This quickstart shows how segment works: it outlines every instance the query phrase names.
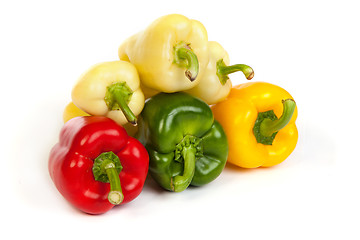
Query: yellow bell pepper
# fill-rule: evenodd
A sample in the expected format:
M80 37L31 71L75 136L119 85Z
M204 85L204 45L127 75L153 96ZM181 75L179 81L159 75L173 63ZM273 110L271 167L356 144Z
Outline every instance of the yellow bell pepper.
M162 17L156 20L148 27L143 31L127 39L119 48L118 53L121 60L128 61L135 65L139 73L141 81L144 86L159 92L175 92L187 90L197 85L208 63L208 38L206 28L198 21L189 19L184 16L177 14L170 14Z
M63 113L63 119L64 123L75 117L82 116L89 116L91 115L87 113L78 108L73 102L70 102L65 108L64 112Z
M91 115L83 111L77 107L75 105L73 102L71 102L64 108L63 119L64 123L75 117L82 116L89 116ZM127 124L123 125L129 136L135 136L138 130L138 127L133 125L130 123L125 123Z
M123 125L128 122L136 125L137 121L137 116L142 110L145 103L145 99L140 86L140 80L136 68L131 63L124 61L114 61L112 62L106 62L98 64L92 67L81 76L75 85L72 91L72 99L74 104L83 111L91 115L106 116L116 121L119 125Z
M209 41L208 45L209 51L209 62L201 79L198 85L186 91L186 92L203 100L209 104L214 104L223 100L227 97L229 93L232 86L232 82L227 75L238 71L242 71L248 80L252 79L254 75L254 72L252 68L246 65L242 64L237 64L229 66L229 56L225 49L217 42L213 41Z
M228 162L244 168L269 167L280 163L286 159L292 152L295 148L298 138L298 132L295 123L297 116L297 108L295 102L290 94L285 90L278 86L269 83L261 82L248 82L250 83L241 84L232 88L227 99L212 106L215 119L218 120L223 127L228 138L229 146L229 151Z

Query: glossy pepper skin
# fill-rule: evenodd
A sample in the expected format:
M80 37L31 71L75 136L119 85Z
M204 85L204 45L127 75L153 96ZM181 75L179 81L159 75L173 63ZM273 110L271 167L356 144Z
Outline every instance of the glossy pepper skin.
M138 73L135 67L131 63L124 61L112 61L110 62L104 62L94 65L81 75L72 90L72 101L78 108L90 115L106 116L112 119L121 125L128 123L136 125L137 120L137 116L141 111L145 103L145 99L142 91L140 87L140 81Z
M276 165L282 162L292 153L296 146L298 138L298 132L295 123L297 116L297 108L295 102L292 97L287 91L280 87L269 83L261 82L250 82L233 87L227 99L219 103L212 106L212 110L216 119L221 123L227 135L229 143L229 153L228 162L244 168L268 167Z
M158 184L165 189L171 191L180 192L186 189L189 185L200 186L209 183L219 176L225 165L228 153L228 144L226 136L220 124L214 120L210 107L203 101L188 94L181 92L176 93L160 93L150 98L146 103L144 109L139 118L139 127L138 138L145 146L149 153L150 161L149 172Z
M66 105L66 106L63 113L63 122L65 123L71 119L76 117L83 116L91 116L91 115L85 112L80 109L72 102L71 102ZM124 123L126 124L122 125L125 129L128 135L130 136L134 136L136 133L138 128L130 123Z
M136 198L141 192L147 175L149 159L146 150L140 142L134 138L128 136L125 129L109 118L100 116L84 116L74 118L68 121L63 127L60 133L59 142L52 148L49 159L48 168L50 175L55 185L64 198L77 208L84 212L91 214L101 214L106 212L116 205L126 203Z
M64 123L65 123L71 119L80 116L89 116L91 115L85 112L79 108L72 102L71 102L66 105L66 106L63 113L63 119Z
M251 80L254 76L254 72L252 68L244 64L229 65L230 60L227 51L217 42L213 41L209 41L208 45L209 53L209 61L207 67L206 67L202 76L199 80L199 84L190 89L185 91L186 92L201 99L210 105L221 101L225 99L229 94L232 87L232 83L228 75L235 72L241 71L245 76L247 80Z
M169 93L181 91L189 89L197 85L208 62L208 38L206 29L199 21L193 20L178 14L170 14L157 19L151 24L145 30L134 35L121 44L118 51L120 60L128 61L135 65L139 73L142 84L152 91L165 92Z

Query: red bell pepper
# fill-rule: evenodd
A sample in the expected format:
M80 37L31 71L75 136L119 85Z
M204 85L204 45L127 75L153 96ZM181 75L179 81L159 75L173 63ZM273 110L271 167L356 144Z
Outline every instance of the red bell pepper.
M64 125L60 133L60 137L59 141L52 149L50 154L48 167L50 175L57 188L64 198L77 208L89 214L98 214L105 213L116 205L128 202L136 198L141 192L148 172L149 160L148 154L144 146L137 140L127 135L125 129L107 117L91 116L73 118Z

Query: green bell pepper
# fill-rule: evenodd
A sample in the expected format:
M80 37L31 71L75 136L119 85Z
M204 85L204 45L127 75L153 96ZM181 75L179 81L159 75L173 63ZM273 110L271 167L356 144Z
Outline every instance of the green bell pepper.
M223 169L227 160L228 152L228 142L224 131L222 127L214 118L210 107L203 101L188 94L181 92L175 93L160 93L154 96L147 101L139 118L139 129L137 137L147 149L150 159L149 171L154 180L162 187L170 191L180 192L186 189L189 185L200 186L209 183L219 176Z

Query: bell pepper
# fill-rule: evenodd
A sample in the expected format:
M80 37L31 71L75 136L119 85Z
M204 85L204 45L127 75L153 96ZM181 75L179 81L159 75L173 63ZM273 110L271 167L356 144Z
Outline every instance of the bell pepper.
M149 168L149 172L153 178L160 186L169 191L180 192L186 189L190 184L194 186L200 186L209 183L218 177L222 171L225 165L228 153L228 144L226 136L221 126L214 118L210 108L205 102L188 94L181 92L176 93L160 93L150 98L145 104L145 106L139 118L139 129L137 137L147 149L150 158Z
M92 116L78 108L73 102L70 102L65 108L63 114L63 119L64 123L75 117L82 116ZM134 136L136 133L138 128L130 123L124 123L126 124L122 125L125 129L128 135L130 136Z
M123 125L128 122L136 125L137 121L137 116L143 108L145 101L144 96L140 87L140 80L136 69L131 63L124 61L113 61L98 64L92 67L81 76L73 88L72 93L72 99L74 104L83 111L91 115L106 116L117 122L118 124Z
M133 47L135 40L136 40L138 35L140 35L140 33L139 33L132 36L127 39L122 44L119 48L118 52L120 60L131 62L127 54L125 53L126 49L130 49ZM140 80L140 87L145 97L145 99L147 99L154 95L158 94L161 91L146 87Z
M134 35L125 41L119 48L118 53L121 60L129 61L137 67L142 84L151 89L161 92L176 92L186 90L191 88L198 84L198 79L201 78L208 62L208 38L206 29L199 21L188 19L187 17L177 14L171 14L162 17L156 20L149 26L145 30Z
M89 116L91 115L85 112L79 108L72 102L70 102L65 108L63 114L63 119L64 123L65 123L71 119L75 117L82 116Z
M270 167L282 162L292 153L296 146L298 137L298 132L295 123L297 116L297 108L295 102L292 97L287 91L280 87L269 83L261 82L252 82L238 85L232 88L227 99L212 106L212 110L216 119L221 123L227 135L229 143L229 153L228 162L244 168Z
M133 200L141 193L147 175L149 159L147 152L143 145L137 140L127 135L125 129L109 118L101 116L80 116L72 119L66 122L60 133L59 142L52 148L49 159L48 168L51 177L56 187L63 197L74 206L84 212L91 214L101 214L106 212L116 205L123 204Z
M209 62L201 79L198 85L186 91L188 93L201 99L209 104L214 104L223 100L227 97L230 92L232 85L231 81L228 76L230 74L238 71L242 71L247 79L248 80L252 79L254 75L254 72L252 68L246 65L242 64L229 65L229 56L225 49L217 42L213 41L209 41L208 45L209 51Z

